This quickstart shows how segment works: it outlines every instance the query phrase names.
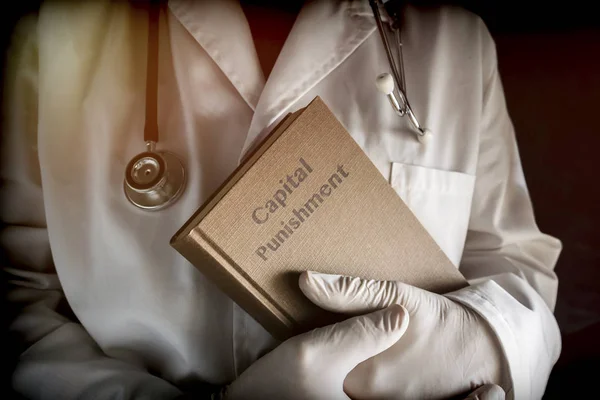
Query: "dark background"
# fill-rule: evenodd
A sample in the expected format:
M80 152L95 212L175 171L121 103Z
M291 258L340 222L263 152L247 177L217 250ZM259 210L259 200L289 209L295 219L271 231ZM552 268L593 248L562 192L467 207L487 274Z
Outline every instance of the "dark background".
M480 1L464 1L444 2L469 8L483 18L496 40L499 63L508 105L516 130L523 165L540 230L562 239L564 249L556 267L560 282L556 314L563 336L563 352L551 377L546 394L547 399L586 397L594 393L594 381L585 379L600 372L600 170L600 63L600 17L595 10L595 2L573 0L568 2L496 0ZM37 10L40 1L22 0L4 7L0 16L0 48L5 49L15 22L23 15ZM8 349L3 349L3 362L9 362ZM433 1L413 1L424 5L441 4ZM1 381L9 387L9 376Z

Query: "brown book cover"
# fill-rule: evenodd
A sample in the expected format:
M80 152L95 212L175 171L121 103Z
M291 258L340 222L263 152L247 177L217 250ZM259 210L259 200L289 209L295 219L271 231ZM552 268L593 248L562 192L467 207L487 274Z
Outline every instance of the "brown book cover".
M374 165L318 96L305 108L289 115L251 153L216 192L172 238L171 245L276 337L283 339L303 331L339 320L340 316L322 310L305 298L298 287L298 278L301 271L309 270L384 280L399 280L434 292L443 293L466 286L466 281L433 240Z

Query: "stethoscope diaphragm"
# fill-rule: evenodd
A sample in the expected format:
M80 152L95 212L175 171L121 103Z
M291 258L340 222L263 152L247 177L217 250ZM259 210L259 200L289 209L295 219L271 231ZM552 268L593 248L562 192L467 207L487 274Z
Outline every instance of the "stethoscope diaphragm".
M148 151L136 155L128 164L125 171L124 190L126 198L134 205L142 209L152 211L163 209L176 201L184 191L186 180L185 169L182 163L174 153L163 151Z

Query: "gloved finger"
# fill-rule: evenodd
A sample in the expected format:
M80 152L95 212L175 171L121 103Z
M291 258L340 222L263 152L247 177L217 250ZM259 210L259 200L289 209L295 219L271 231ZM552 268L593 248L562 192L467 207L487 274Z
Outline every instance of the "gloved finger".
M399 303L411 310L415 309L413 302L417 300L412 291L419 290L409 285L394 281L382 281L361 279L361 278L319 273L310 271L306 271L300 275L299 284L300 288L306 297L321 308L331 311L356 314L378 310Z
M344 376L362 362L384 351L393 345L400 339L407 329L409 322L408 312L400 305L394 305L383 310L352 318L339 323L311 331L309 340L313 354L321 359L336 361L335 365L343 365L348 370L342 371Z
M494 384L487 384L480 387L469 395L465 400L505 400L505 393L503 389L499 386Z

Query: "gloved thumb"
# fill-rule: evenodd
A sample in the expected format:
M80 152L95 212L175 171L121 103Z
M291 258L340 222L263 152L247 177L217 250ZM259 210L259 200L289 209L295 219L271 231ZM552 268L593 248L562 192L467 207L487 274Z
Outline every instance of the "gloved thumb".
M342 381L348 373L360 363L384 351L396 343L406 331L409 323L409 316L405 308L400 305L394 305L385 309L368 314L354 317L339 323L311 331L310 344L314 354L322 360L338 361L335 365L342 365L346 367L342 372Z
M419 289L401 282L391 281L366 280L361 278L319 273L307 271L300 274L299 285L305 296L315 304L324 309L335 312L359 314L385 308L393 304L402 304L410 311L416 309L415 303L418 299Z
M480 387L469 395L465 400L504 400L506 396L504 390L500 386L493 384L487 384Z

